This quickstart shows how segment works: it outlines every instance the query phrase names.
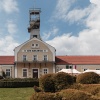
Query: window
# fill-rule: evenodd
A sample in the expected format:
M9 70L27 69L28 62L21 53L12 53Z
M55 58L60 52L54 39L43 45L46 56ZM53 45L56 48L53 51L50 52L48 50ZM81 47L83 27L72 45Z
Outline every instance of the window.
M37 61L37 55L33 55L33 60L36 61Z
M32 46L35 46L35 44L32 44Z
M32 47L35 47L35 44L32 44Z
M38 48L39 46L39 44L35 44L35 47Z
M48 50L43 50L43 52L48 52Z
M69 66L69 69L72 69L72 66Z
M45 61L49 60L47 59L47 55L44 55L44 61Z
M37 38L37 35L33 35L33 38Z
M66 69L69 69L69 65L66 65Z
M31 52L31 50L27 50L27 52Z
M26 55L23 55L23 61L26 61Z
M32 48L38 48L39 46L39 44L32 44Z
M12 76L10 74L10 69L6 69L6 76L8 77Z
M36 47L39 47L39 44L36 44Z
M83 69L83 71L86 71L88 69Z
M23 77L27 77L27 69L24 68L23 71Z
M72 65L66 65L66 69L72 69L73 68Z
M48 69L47 68L43 68L43 74L47 74L48 73Z

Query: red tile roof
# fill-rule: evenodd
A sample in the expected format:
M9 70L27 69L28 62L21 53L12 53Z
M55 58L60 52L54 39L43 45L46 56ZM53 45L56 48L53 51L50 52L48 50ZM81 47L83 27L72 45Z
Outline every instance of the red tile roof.
M65 65L70 64L78 64L76 65L81 64L100 64L100 56L56 56L56 64L60 65L67 64ZM10 64L8 65L13 64L14 64L14 56L0 56L0 64Z
M14 64L14 56L0 56L0 62L1 66L3 64L7 65L6 64L10 65L11 63L11 65Z
M65 65L70 64L100 64L100 56L56 56L56 64L60 65L63 64L67 64Z

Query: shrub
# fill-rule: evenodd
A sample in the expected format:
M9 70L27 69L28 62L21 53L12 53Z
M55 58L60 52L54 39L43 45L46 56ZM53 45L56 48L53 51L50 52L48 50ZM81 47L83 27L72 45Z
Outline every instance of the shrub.
M76 83L76 77L78 76L72 76L73 78L73 82Z
M58 91L66 88L70 85L73 84L74 81L72 76L68 74L63 72L58 72L60 73L56 73L54 76L55 82L55 90Z
M100 85L99 87L95 86L89 89L86 90L93 95L98 95L96 94L100 93Z
M39 80L39 86L46 92L55 92L55 88L54 81L53 74L47 74L42 76L41 76Z
M95 84L99 83L100 77L99 75L93 72L85 72L87 73L83 73L77 76L76 81L76 82L84 84Z
M34 93L30 99L31 100L62 100L62 97L57 93L50 93L41 92L37 93Z
M99 98L95 97L89 93L81 91L82 90L70 89L66 89L64 90L59 91L61 92L52 93L44 92L34 93L30 99L31 100L100 100Z
M72 85L68 88L73 89L81 90L80 89L82 88L82 84L77 83L79 84L76 83Z
M85 84L80 86L82 87L80 89L83 91L85 91L92 94L92 95L99 96L100 97L99 93L100 95L100 84Z
M72 85L71 84L70 89L75 89L87 92L95 96L100 97L100 84L78 84L80 83Z
M17 79L19 78L15 79L17 78L13 79L4 79L0 80L0 88L12 88L25 87L33 87L34 85L39 86L39 82L38 79L29 78L21 79Z
M33 88L35 92L42 92L41 88L40 87L34 86Z
M65 89L67 90L63 90L60 92L60 96L61 95L63 99L61 100L65 99L63 100L99 100L97 99L93 99L91 94L78 90L74 89Z

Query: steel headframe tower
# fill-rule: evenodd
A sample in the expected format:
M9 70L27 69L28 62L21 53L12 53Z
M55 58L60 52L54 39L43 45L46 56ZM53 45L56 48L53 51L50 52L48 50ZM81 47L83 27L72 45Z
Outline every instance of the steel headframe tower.
M28 31L30 34L30 39L35 38L41 39L40 36L40 15L41 9L39 8L31 8L29 11L29 19L30 17L29 24Z

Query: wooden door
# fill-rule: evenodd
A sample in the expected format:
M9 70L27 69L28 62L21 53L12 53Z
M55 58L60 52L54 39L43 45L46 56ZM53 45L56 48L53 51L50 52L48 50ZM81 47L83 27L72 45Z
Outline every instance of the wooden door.
M33 78L38 78L38 69L33 69Z

